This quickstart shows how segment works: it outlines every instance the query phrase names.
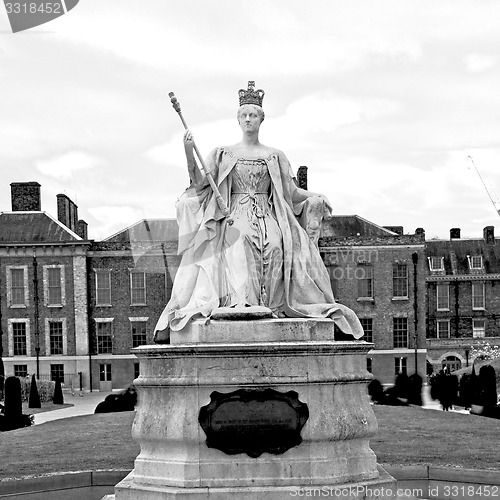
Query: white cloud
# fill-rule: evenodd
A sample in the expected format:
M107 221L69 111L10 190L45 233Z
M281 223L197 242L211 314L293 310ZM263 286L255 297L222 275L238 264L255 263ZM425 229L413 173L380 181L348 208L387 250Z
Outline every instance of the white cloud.
M79 151L73 151L45 160L37 160L35 163L36 167L42 174L59 179L69 179L77 172L94 168L102 162L100 160L92 155Z
M478 72L482 72L493 68L498 65L499 60L499 56L496 54L487 54L483 53L477 54L470 54L466 55L465 59L465 63L468 70L474 73Z
M97 207L89 208L87 211L95 220L99 228L97 231L91 231L92 227L89 227L89 232L93 239L97 239L106 238L125 228L130 226L140 220L145 218L141 210L130 206L99 206Z

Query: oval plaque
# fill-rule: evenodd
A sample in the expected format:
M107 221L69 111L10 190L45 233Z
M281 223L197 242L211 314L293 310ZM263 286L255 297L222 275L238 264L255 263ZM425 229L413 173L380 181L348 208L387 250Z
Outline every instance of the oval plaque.
M309 414L307 405L299 401L297 392L293 391L282 393L269 388L261 390L254 390L242 389L226 394L215 391L211 394L211 402L199 410L199 422L207 437L206 443L208 447L218 449L229 455L245 453L254 458L258 457L263 453L281 454L302 441L301 431L308 418Z

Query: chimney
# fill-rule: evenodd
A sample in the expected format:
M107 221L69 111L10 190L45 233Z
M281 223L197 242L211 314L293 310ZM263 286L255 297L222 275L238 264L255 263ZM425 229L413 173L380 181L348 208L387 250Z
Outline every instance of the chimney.
M11 191L12 211L41 211L41 203L40 184L37 182L15 182L11 184Z
M88 224L83 220L79 220L78 223L77 229L77 233L83 240L87 240L88 238Z
M487 244L495 244L494 227L495 226L486 226L483 231L483 236L486 243Z
M451 228L450 231L450 239L460 239L461 237L461 229L459 228Z
M308 181L307 177L307 173L308 167L306 166L300 166L297 172L297 176L298 184L299 188L306 190L307 190Z
M401 236L403 235L404 231L404 227L402 226L383 226L384 228L397 234Z
M425 232L424 228L418 227L420 228L416 228L415 233L415 235L419 237L422 240L420 241L425 241Z
M77 233L78 229L78 208L76 204L68 197L64 194L57 194L57 204L58 220L65 225L70 229L76 233Z

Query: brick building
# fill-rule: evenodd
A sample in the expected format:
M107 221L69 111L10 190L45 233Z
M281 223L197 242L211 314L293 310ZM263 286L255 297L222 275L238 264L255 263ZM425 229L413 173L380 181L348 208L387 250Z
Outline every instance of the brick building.
M180 259L177 255L177 242L178 228L176 220L144 220L100 242L94 242L88 250L89 290L89 326L92 387L107 391L112 387L124 387L137 377L139 368L135 355L131 354L131 348L153 343L154 326L170 296L173 278Z
M8 292L0 304L0 324L6 375L37 373L43 378L64 378L66 385L78 386L81 378L84 388L106 390L127 386L138 374L138 365L132 347L152 343L153 328L170 295L173 279L180 260L177 254L178 227L175 219L144 220L102 241L88 241L86 223L78 220L76 205L64 195L58 195L58 220L41 210L40 187L38 183L12 183L12 211L0 214L0 287ZM358 314L366 331L365 339L376 344L369 355L368 368L382 383L392 383L396 374L403 370L413 374L416 359L420 374L425 373L425 237L422 230L413 235L404 235L401 227L382 227L356 216L337 216L324 223L320 249L328 269L336 298ZM302 166L298 175L302 183L307 183L307 170Z
M434 369L438 370L445 366L452 370L467 366L473 361L471 354L472 347L482 341L486 341L493 345L500 345L500 245L495 237L493 225L484 228L482 238L462 239L460 229L456 228L450 229L450 240L431 240L427 242L426 252L427 262L426 269L427 305L427 342L428 358Z
M87 371L88 338L87 264L86 255L90 243L86 237L86 222L78 220L77 207L64 195L58 195L59 216L57 220L41 210L40 186L37 182L11 183L12 201L12 211L0 213L0 286L1 290L0 313L0 325L2 336L2 354L6 374L22 376L35 373L42 378L62 378L67 385Z
M426 372L425 325L425 235L422 229L411 235L404 235L401 227L381 227L357 216L335 216L323 226L323 236L320 240L320 249L331 278L332 286L336 300L354 310L360 319L365 331L364 340L375 343L368 355L368 368L378 380L385 384L393 383L396 375L401 372L411 374L415 372L415 364L420 375L424 377Z

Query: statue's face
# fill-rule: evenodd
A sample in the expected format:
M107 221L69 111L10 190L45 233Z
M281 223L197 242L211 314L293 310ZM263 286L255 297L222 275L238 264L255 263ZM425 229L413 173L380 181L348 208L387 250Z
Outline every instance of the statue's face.
M252 105L247 105L240 106L237 117L239 124L243 132L246 133L256 132L259 130L261 122L263 121L263 114L262 110L258 106Z

